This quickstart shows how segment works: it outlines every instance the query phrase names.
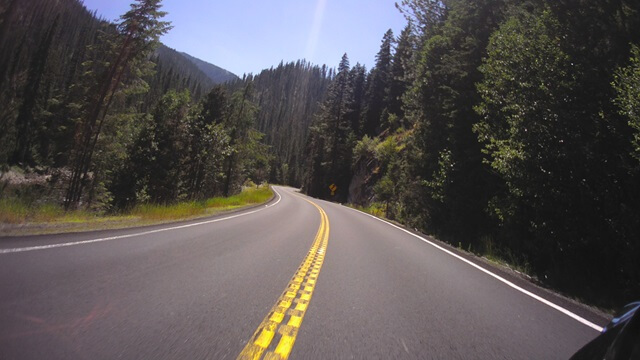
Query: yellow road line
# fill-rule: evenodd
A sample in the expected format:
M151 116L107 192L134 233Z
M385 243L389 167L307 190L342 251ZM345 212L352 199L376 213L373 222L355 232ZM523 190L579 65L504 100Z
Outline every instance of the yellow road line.
M237 358L238 359L287 359L291 352L314 290L325 257L329 235L329 223L327 215L322 208L313 202L302 198L313 205L319 210L321 217L321 223L311 248L284 291L257 329Z

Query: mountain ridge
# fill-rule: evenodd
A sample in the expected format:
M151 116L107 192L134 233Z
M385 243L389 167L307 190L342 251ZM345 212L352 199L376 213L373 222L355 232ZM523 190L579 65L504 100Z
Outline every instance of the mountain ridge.
M178 73L185 77L198 82L203 86L204 90L209 89L216 85L216 82L208 75L198 67L181 52L169 47L161 43L155 51L157 58L158 65L173 69L173 71Z
M203 60L195 57L185 52L178 52L190 61L197 67L215 83L218 84L234 81L240 79L237 75L227 70Z

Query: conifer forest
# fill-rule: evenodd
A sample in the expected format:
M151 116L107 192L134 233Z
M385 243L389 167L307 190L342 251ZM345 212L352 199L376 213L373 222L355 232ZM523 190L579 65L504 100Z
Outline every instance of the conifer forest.
M406 17L407 25L400 33L368 34L382 39L372 68L349 61L348 51L334 64L316 65L304 60L289 59L261 72L237 77L227 72L215 81L188 57L160 43L160 37L171 29L159 0L132 0L131 8L114 23L98 17L77 0L0 0L0 197L29 202L48 202L69 210L80 208L102 214L115 213L143 203L164 204L237 194L246 183L288 184L314 197L374 210L377 214L471 252L496 255L536 278L541 284L599 306L613 308L640 296L640 2L633 0L401 0L395 6ZM16 174L28 174L23 182L12 181Z

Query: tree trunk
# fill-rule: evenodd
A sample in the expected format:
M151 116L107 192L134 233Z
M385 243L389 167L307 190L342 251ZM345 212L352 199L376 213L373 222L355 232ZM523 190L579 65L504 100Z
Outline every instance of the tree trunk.
M127 62L129 61L130 45L133 35L133 31L130 31L122 46L117 59L105 76L100 94L96 102L93 106L90 117L84 123L84 129L82 130L80 148L78 151L79 155L75 162L72 172L72 177L65 201L65 209L69 209L77 205L81 197L82 193L83 183L87 180L87 176L95 146L105 118L114 95L117 90L121 77L126 69ZM96 123L102 112L102 116L97 129L95 129ZM105 106L105 100L109 97L107 104ZM118 81L114 83L114 78Z

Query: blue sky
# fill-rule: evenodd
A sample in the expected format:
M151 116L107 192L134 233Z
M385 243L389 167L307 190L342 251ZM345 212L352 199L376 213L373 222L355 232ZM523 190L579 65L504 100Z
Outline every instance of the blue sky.
M391 27L397 37L407 22L394 6L394 0L163 0L163 10L169 13L165 19L172 22L173 28L162 40L166 45L222 67L239 75L250 72L257 73L263 69L277 65L282 59L286 62L304 58L316 64L325 64L335 68L344 52L348 53L352 65L358 62L365 64L369 70L373 65L384 33ZM114 20L128 10L131 0L83 0L86 7L109 20Z

